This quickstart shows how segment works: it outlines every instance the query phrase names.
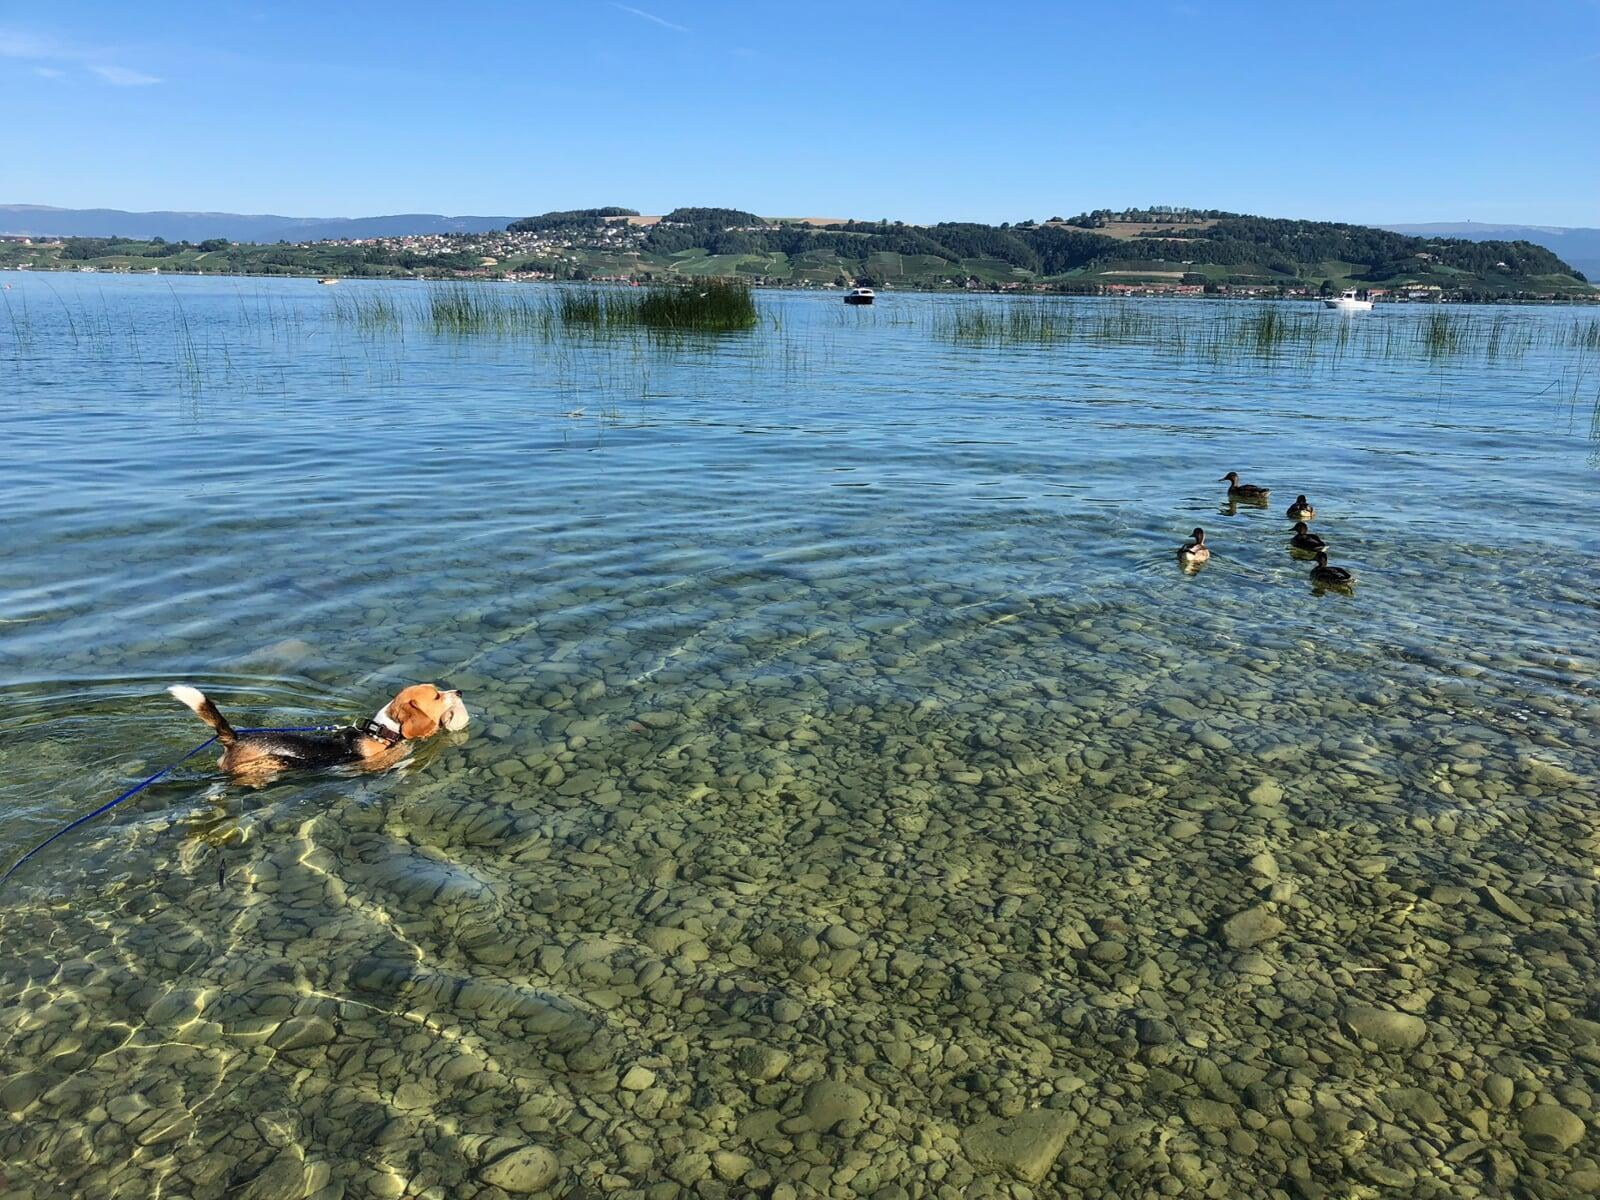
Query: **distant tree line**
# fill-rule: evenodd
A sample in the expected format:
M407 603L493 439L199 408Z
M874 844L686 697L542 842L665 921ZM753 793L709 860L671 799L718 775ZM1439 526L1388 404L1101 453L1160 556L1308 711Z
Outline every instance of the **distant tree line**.
M1235 215L1220 210L1165 206L1152 206L1142 209L1125 209L1121 210L1097 209L1066 219L1065 224L1086 228L1101 228L1113 223L1147 223L1158 222L1170 225L1201 222Z
M673 210L661 218L661 224L693 225L732 226L758 226L768 224L765 220L753 213L735 209L714 207L681 207Z
M608 218L631 217L640 215L636 210L614 206L595 208L553 211L520 219L509 224L506 229L511 232L536 232L559 229L592 228L605 224Z
M1529 275L1575 273L1551 251L1528 242L1474 242L1461 239L1424 239L1360 225L1278 219L1223 214L1214 224L1179 241L1148 231L1124 246L1120 257L1140 261L1184 259L1223 265L1259 264L1292 272L1297 265L1339 261L1365 266L1364 278L1378 282L1437 266L1479 274L1503 273Z
M1442 269L1482 275L1576 275L1554 253L1528 242L1474 242L1458 239L1423 239L1358 225L1261 218L1212 210L1150 209L1084 213L1066 223L1002 225L954 222L919 227L887 222L848 222L821 227L763 222L752 214L730 209L678 209L649 231L646 247L664 254L699 248L710 254L803 253L820 250L860 264L876 252L934 256L954 263L973 258L996 260L1036 274L1057 275L1113 261L1260 267L1280 276L1317 275L1319 263L1342 262L1361 267L1360 278L1375 282ZM1165 231L1147 231L1134 238L1118 239L1094 232L1090 225L1112 221L1163 222L1197 227L1180 235Z

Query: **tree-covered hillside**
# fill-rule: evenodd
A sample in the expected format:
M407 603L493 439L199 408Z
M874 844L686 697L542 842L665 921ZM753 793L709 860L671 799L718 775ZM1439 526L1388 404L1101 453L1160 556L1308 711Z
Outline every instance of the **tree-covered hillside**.
M594 208L554 211L523 218L507 225L509 232L534 232L563 229L581 229L598 227L613 218L639 216L638 211L627 208L611 206Z
M1384 281L1414 269L1419 261L1474 274L1502 270L1513 275L1575 275L1573 269L1548 250L1530 242L1470 241L1459 239L1419 239L1367 226L1222 214L1206 228L1183 232L1179 243L1157 232L1145 232L1137 240L1145 256L1170 260L1175 251L1211 263L1234 265L1250 263L1299 264L1338 261L1367 267L1365 278Z
M753 213L725 207L678 208L648 227L627 255L598 253L585 259L585 269L598 273L743 274L779 281L824 283L842 277L909 286L1042 283L1057 286L1123 284L1245 285L1290 288L1329 286L1422 287L1467 297L1585 293L1584 278L1549 250L1529 242L1415 238L1360 225L1257 217L1214 210L1155 207L1130 210L1095 210L1070 218L988 225L961 221L919 226L887 221L826 224L764 219ZM548 214L513 224L512 229L551 228L550 219L570 214Z
M1600 293L1550 250L1528 241L1474 241L1438 236L1416 237L1361 225L1257 217L1214 210L1169 209L1097 210L1066 219L985 224L782 220L726 207L682 207L659 218L614 206L549 212L512 221L499 231L248 245L215 237L195 242L103 237L0 241L0 267L375 277L660 278L735 276L768 284L822 286L861 280L892 287L1018 287L1087 292L1123 290L1299 295L1344 287L1375 288L1455 299L1598 297Z
M1150 213L1103 214L1114 222L1085 218L1084 226L1061 221L994 226L957 221L914 227L897 223L852 223L823 226L765 223L751 214L709 209L685 210L650 229L646 248L669 255L697 248L709 255L783 255L789 258L821 253L866 273L868 261L880 254L931 256L957 269L969 260L998 261L1035 277L1069 276L1114 267L1135 275L1139 264L1207 275L1206 268L1226 268L1226 273L1301 280L1327 278L1327 264L1341 264L1344 278L1377 284L1440 275L1517 278L1562 277L1579 283L1577 273L1550 251L1528 242L1471 242L1455 239L1418 239L1364 226L1211 213L1154 219ZM1131 236L1113 237L1100 231L1108 224L1148 226Z

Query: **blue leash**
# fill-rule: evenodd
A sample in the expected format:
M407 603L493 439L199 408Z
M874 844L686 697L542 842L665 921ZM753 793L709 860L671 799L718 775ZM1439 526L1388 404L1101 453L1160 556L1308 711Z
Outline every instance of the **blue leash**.
M155 772L107 803L93 811L72 821L30 849L13 863L0 877L0 885L4 884L25 862L63 836L108 811L147 788L219 740L215 735L177 760ZM330 731L341 727L334 725L238 729L239 734L308 732Z

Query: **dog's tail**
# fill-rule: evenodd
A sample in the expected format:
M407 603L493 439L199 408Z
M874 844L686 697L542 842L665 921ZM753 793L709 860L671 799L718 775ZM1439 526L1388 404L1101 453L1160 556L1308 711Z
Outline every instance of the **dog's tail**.
M216 732L218 741L225 746L232 746L236 740L236 733L211 700L196 688L184 685L175 685L168 688L169 693L195 713Z

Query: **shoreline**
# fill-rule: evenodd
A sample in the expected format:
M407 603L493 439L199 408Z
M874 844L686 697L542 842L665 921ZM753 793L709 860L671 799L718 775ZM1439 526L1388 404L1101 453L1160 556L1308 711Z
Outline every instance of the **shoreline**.
M655 284L673 284L708 278L741 278L721 276L671 275L661 278L606 278L590 279L520 278L508 275L445 274L433 275L352 275L333 272L250 272L175 270L117 270L31 265L0 266L0 272L64 275L96 274L123 277L166 277L307 280L334 279L340 282L380 282L490 284L533 284L594 287L646 287ZM1100 284L1095 291L1044 286L980 287L899 287L889 284L877 284L878 292L918 295L1023 296L1092 299L1134 299L1320 303L1321 295L1239 294L1224 292L1177 292L1153 285L1148 290L1141 285L1110 285L1124 290L1109 292ZM1385 306L1422 306L1443 304L1493 306L1579 306L1600 304L1600 287L1588 294L1562 297L1520 297L1490 300L1460 299L1442 295L1437 299L1410 299L1374 298L1374 304ZM835 286L762 281L745 281L754 290L825 293L845 291Z

